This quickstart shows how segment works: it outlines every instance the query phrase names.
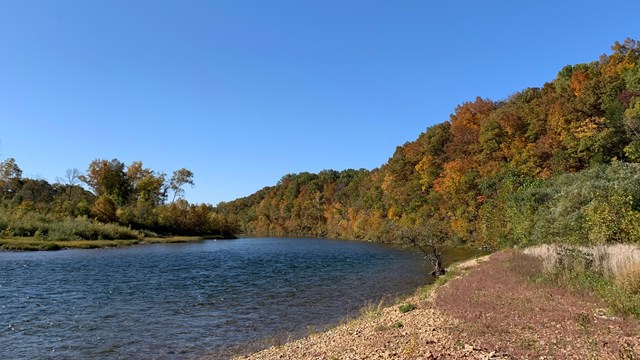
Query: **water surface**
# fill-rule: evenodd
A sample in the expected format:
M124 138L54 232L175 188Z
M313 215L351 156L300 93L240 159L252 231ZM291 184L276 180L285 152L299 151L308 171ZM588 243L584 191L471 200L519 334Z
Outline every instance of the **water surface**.
M358 312L367 302L378 301L381 297L407 293L428 280L426 264L418 254L376 244L320 239L292 239L269 238L225 241L205 241L200 243L141 246L121 249L71 250L56 252L0 253L0 358L84 358L126 359L135 358L194 358L209 354L223 356L233 349L261 343L264 339L285 334L294 337L302 336L311 329L322 329Z

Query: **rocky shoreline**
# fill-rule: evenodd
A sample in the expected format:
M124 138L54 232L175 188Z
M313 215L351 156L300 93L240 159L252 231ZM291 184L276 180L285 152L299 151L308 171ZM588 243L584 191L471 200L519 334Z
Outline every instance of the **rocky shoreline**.
M601 359L640 358L640 325L636 319L624 319L603 315L602 304L596 299L573 294L565 290L528 281L513 264L513 252L501 252L492 255L458 264L454 271L458 275L429 293L428 297L422 289L399 304L365 312L361 317L322 333L313 334L301 339L269 348L253 354L236 358L247 360L270 359L494 359L516 359L525 358L548 359L575 359L596 358ZM401 304L414 304L416 308L404 313L399 310Z

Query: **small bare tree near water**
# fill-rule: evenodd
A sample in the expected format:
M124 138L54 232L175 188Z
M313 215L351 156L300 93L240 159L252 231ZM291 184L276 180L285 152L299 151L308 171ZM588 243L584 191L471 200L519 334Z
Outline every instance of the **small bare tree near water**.
M423 254L425 258L433 267L431 274L435 277L441 276L445 274L446 270L443 265L443 251L445 240L444 234L436 229L435 226L426 226L420 226L416 229L406 229L406 228L399 230L399 238L404 244L412 246L418 249Z

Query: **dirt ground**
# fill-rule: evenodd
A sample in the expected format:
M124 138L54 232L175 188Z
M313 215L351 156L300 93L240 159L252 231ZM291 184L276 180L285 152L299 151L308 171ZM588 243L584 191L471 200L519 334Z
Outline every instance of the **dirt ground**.
M514 358L559 359L616 359L640 357L640 327L637 321L632 319L626 320L606 315L605 305L595 297L576 294L549 284L536 284L526 279L526 260L512 252L503 252L496 254L464 276L439 289L436 294L434 307L446 315L459 320L458 338L481 348L487 348Z

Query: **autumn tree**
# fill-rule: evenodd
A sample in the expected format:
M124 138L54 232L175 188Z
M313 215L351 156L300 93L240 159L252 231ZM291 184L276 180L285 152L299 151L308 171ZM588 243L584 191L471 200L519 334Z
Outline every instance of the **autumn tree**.
M194 186L194 182L193 178L194 176L193 172L185 168L181 168L181 169L174 171L170 180L168 187L173 193L172 202L175 202L175 199L184 196L185 191L183 187L186 185Z
M91 162L85 175L80 176L79 179L91 188L98 197L105 195L111 197L115 203L121 205L126 204L131 193L131 185L127 178L124 164L116 159L110 161L97 159Z
M97 198L93 205L91 209L91 214L99 221L104 223L108 223L117 221L116 211L117 211L116 205L110 196L103 194Z
M22 171L16 163L14 158L8 158L0 163L0 189L5 197L10 197L16 192L18 187L18 183L22 176Z
M165 186L165 174L161 172L158 173L148 168L143 168L143 165L141 161L135 161L127 167L126 173L126 177L129 182L129 185L132 191L132 201L140 201L154 205L158 205L164 202L166 197Z
M91 206L95 200L95 195L89 191L78 185L60 184L53 184L56 193L51 204L51 210L60 215L71 216L90 215Z
M45 180L39 179L24 179L23 183L18 192L18 194L22 199L24 201L28 201L35 204L37 203L41 204L46 205L52 202L56 194L55 188Z
M546 183L566 173L578 173L602 165L616 170L615 163L640 160L640 42L628 39L613 46L613 53L590 63L565 66L559 72L556 78L538 88L529 88L500 101L478 98L458 106L447 122L429 128L415 140L398 146L389 160L380 167L346 182L339 180L343 175L327 171L317 174L306 173L286 175L275 185L246 198L223 204L219 209L240 222L243 229L263 235L323 235L348 238L392 241L400 238L393 226L418 232L405 240L410 242L422 238L422 223L428 223L452 241L488 245L493 247L525 241L533 227L522 220L535 212L530 208L520 208L518 194L528 191L532 184ZM607 214L619 222L637 218L637 201L614 217L608 209L619 209L613 204L618 198L610 196L585 212L595 221ZM547 201L534 196L532 203ZM566 228L576 236L581 236L572 228Z

